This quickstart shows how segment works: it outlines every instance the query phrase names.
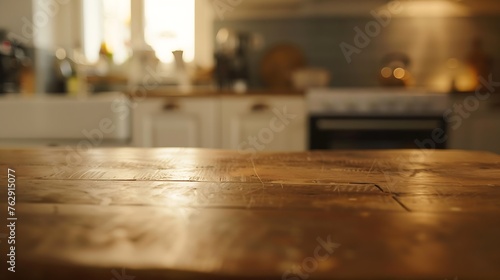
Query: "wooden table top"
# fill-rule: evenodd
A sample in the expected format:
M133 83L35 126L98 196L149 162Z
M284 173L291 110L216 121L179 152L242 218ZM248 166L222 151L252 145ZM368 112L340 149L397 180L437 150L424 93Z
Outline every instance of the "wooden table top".
M83 279L87 280L208 279L500 279L500 156L492 153L456 151L355 151L243 154L237 152L193 149L94 149L79 153L61 149L0 150L1 220L7 220L7 168L15 169L16 179L16 252L16 273L8 272L5 258L8 251L6 225L0 225L1 275L6 274L9 279Z

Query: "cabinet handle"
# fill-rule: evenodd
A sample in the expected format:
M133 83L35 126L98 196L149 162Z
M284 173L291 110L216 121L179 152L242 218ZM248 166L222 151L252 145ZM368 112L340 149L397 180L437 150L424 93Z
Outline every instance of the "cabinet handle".
M254 104L251 108L251 111L254 112L260 112L269 110L270 108L267 104L261 103L256 103L258 104Z
M178 110L180 108L178 104L174 103L167 103L163 106L163 110L166 111L171 111Z

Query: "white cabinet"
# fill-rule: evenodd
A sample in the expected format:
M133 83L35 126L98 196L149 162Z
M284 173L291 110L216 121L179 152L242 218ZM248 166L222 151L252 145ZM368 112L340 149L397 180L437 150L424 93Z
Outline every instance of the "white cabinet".
M135 103L133 118L133 145L139 147L186 147L215 148L219 148L219 124L218 113L219 105L217 100L212 98L192 97L177 97L173 98L152 98L139 102Z
M466 111L464 116L468 116L468 118L465 117L461 118L461 123L456 125L455 129L450 125L450 137L449 148L454 149L479 150L500 153L500 99L496 96L492 96L485 101L481 101L480 107L476 110ZM453 103L458 104L464 104L463 98L459 98ZM455 114L455 120L461 115Z
M247 152L270 151L303 151L307 149L307 137L305 100L303 96L226 96L192 97L149 98L144 101L135 103L133 118L133 145L139 147L189 147L226 149Z
M306 115L305 102L303 96L283 96L279 97L275 96L271 97L259 96L248 96L242 97L237 96L233 97L224 97L221 101L222 123L222 148L226 149L237 150L248 152L269 151L303 151L307 149L307 142Z

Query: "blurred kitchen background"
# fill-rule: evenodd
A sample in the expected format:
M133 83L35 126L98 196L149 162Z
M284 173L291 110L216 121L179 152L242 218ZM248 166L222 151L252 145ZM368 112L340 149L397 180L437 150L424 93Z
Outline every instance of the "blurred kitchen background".
M66 146L81 149L100 146L193 147L237 149L243 152L320 149L448 148L484 150L500 153L500 99L498 94L500 77L500 2L496 0L243 0L0 0L0 146Z

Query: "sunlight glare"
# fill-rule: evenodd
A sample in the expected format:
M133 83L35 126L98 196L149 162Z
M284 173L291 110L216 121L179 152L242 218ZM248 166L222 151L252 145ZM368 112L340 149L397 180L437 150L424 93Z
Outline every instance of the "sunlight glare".
M173 61L172 51L179 50L184 50L184 61L189 62L194 61L195 29L195 0L145 0L145 37L146 41L155 51L158 58L164 63L168 63Z

